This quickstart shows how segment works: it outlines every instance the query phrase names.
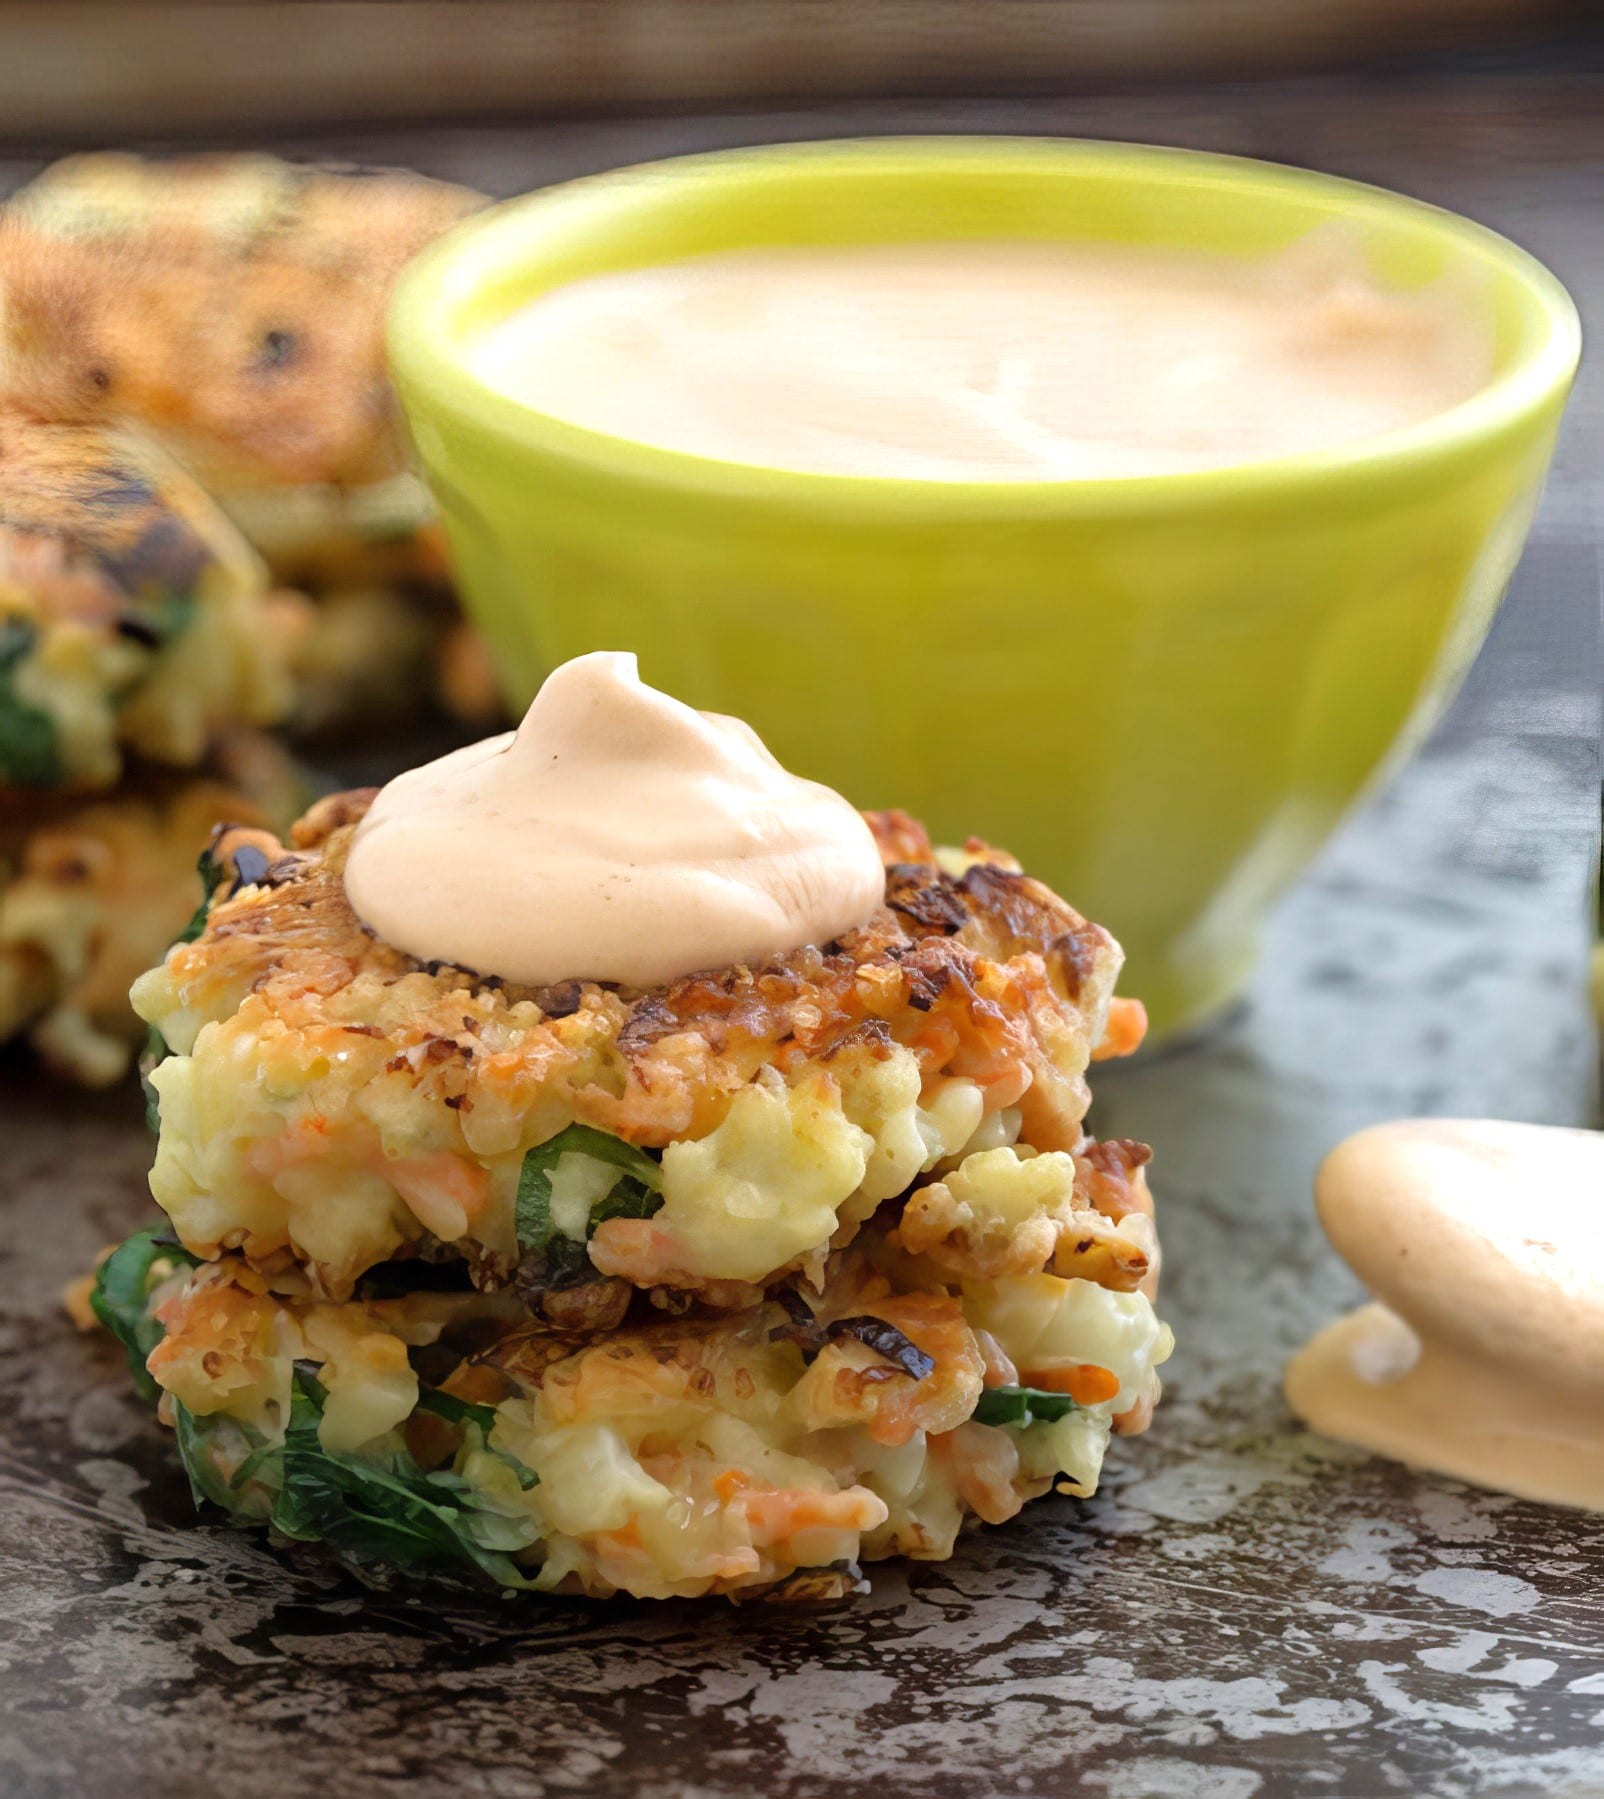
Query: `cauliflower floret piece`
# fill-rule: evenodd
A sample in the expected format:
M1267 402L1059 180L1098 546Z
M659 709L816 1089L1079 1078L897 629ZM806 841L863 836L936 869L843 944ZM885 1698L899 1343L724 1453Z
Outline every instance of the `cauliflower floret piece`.
M318 1375L327 1395L318 1430L320 1445L331 1453L353 1453L407 1420L417 1404L420 1388L403 1340L389 1332L371 1329L362 1307L316 1306L304 1318L302 1328L313 1355L324 1358Z
M673 1494L644 1471L621 1432L610 1423L598 1420L564 1425L528 1434L515 1430L498 1430L494 1435L540 1473L540 1484L530 1491L531 1509L548 1530L575 1536L621 1529L634 1520L666 1511L673 1503ZM498 1421L512 1408L503 1406Z
M1017 1443L1021 1476L1032 1482L1047 1481L1061 1475L1067 1484L1063 1489L1084 1497L1095 1493L1110 1435L1110 1422L1097 1411L1075 1410L1058 1420L1011 1433Z
M1079 1187L1076 1159L1066 1152L1024 1153L1011 1146L972 1153L941 1178L911 1195L899 1225L898 1240L910 1254L927 1256L947 1274L987 1280L1048 1270L1065 1277L1080 1276L1123 1291L1141 1284L1156 1260L1156 1243L1148 1217L1135 1211L1116 1222L1092 1205Z
M846 1116L875 1140L862 1183L845 1215L859 1221L871 1215L881 1202L908 1190L917 1176L957 1149L972 1136L983 1118L983 1097L977 1084L964 1078L938 1077L924 1087L917 1058L907 1048L899 1047L845 1065L837 1072Z
M737 1094L720 1126L703 1139L669 1144L662 1157L663 1205L651 1223L669 1236L685 1255L686 1266L700 1276L754 1282L826 1243L836 1229L838 1208L861 1186L875 1144L873 1137L846 1117L835 1080L815 1074L793 1089L774 1078L762 1078Z
M1085 1366L1107 1370L1118 1382L1118 1390L1107 1403L1115 1416L1151 1395L1156 1368L1173 1351L1172 1333L1156 1316L1145 1294L1115 1292L1088 1281L1039 1273L965 1285L964 1306L971 1324L991 1333L1020 1370L1021 1381L1028 1386L1052 1385L1059 1372Z
M1023 1274L1043 1269L1051 1259L1061 1234L1070 1227L1075 1207L1075 1164L1072 1156L1058 1151L1022 1160L1012 1148L998 1148L971 1155L940 1180L911 1196L898 1229L902 1244L911 1254L929 1254L944 1267L979 1275Z

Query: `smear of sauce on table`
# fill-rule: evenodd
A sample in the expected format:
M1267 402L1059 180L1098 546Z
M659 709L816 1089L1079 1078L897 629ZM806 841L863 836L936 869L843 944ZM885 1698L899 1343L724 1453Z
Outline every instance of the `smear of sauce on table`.
M1576 1129L1470 1120L1400 1122L1363 1131L1331 1153L1317 1179L1316 1204L1327 1235L1376 1299L1318 1334L1288 1365L1284 1385L1291 1408L1312 1428L1384 1456L1533 1499L1604 1511L1604 1134Z

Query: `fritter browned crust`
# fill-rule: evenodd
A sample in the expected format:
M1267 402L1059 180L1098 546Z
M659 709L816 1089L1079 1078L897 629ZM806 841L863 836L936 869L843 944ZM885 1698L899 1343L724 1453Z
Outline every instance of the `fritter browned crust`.
M422 964L375 938L350 908L342 874L372 793L327 799L282 840L259 828L224 828L204 872L219 879L199 933L135 983L134 1006L154 1027L149 1083L161 1127L151 1187L184 1251L169 1279L158 1239L137 1237L109 1262L95 1301L158 1384L191 1473L241 1517L293 1517L306 1466L267 1453L289 1416L355 1481L367 1465L447 1474L481 1568L487 1541L513 1557L490 1568L502 1586L666 1596L762 1590L894 1554L944 1559L967 1519L1001 1522L1056 1481L1092 1493L1110 1434L1145 1427L1172 1339L1150 1305L1159 1262L1141 1143L1085 1138L1086 1067L1101 1046L1135 1043L1142 1009L1111 998L1120 952L1112 939L984 843L940 852L905 814L868 815L884 864L884 902L860 928L760 964L705 970L645 992L583 980L525 989L461 967ZM341 1546L396 1556L395 1534L374 1545L339 1496L319 1529Z
M191 478L149 443L123 430L34 423L0 411L0 781L31 788L106 789L117 782L130 758L194 768L224 732L280 720L290 705L286 641L301 626L305 609L298 596L268 592L265 568L232 524Z
M42 426L0 411L0 585L24 585L49 610L94 626L121 625L131 640L143 643L158 632L147 616L160 598L171 604L191 594L202 571L218 559L216 514L199 490L129 440L96 429ZM241 544L238 560L248 562Z
M404 466L404 449L385 369L382 320L390 286L406 260L484 201L475 193L401 172L333 172L238 156L142 165L132 159L73 159L18 196L0 222L0 401L37 419L81 423L133 421L168 435L208 481L365 483L386 478Z
M1083 1072L1107 1025L1119 953L1111 936L998 854L972 841L964 873L943 871L922 829L900 812L868 815L887 862L885 906L861 928L752 968L736 966L699 973L646 993L578 981L536 991L450 966L424 965L375 938L352 911L341 877L354 831L373 797L371 790L330 796L296 825L289 847L263 832L225 832L216 847L234 871L198 941L172 949L165 973L190 1016L212 1021L248 1014L255 1033L299 1037L298 1055L337 1054L378 1077L401 1078L467 1123L476 1107L558 1093L569 1117L653 1148L715 1129L733 1095L768 1065L781 1071L894 1042L915 1052L923 1075L952 1074L975 1081L993 1106L1018 1106L1027 1140L1038 1149L1074 1149L1089 1099Z

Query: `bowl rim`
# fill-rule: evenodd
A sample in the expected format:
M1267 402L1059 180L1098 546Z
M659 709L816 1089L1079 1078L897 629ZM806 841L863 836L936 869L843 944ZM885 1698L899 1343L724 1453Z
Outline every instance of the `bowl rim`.
M973 520L1119 516L1282 499L1354 484L1389 483L1480 452L1489 441L1561 404L1581 358L1581 325L1575 302L1558 278L1539 260L1501 234L1442 207L1364 182L1263 160L1189 148L1077 138L986 135L909 135L786 141L676 156L579 177L500 202L453 229L408 265L392 293L386 333L392 371L416 436L420 418L435 408L459 425L592 473L680 493L819 513ZM1411 221L1516 280L1547 328L1495 378L1468 398L1413 425L1297 455L1156 474L1014 480L885 476L793 469L710 457L577 425L505 394L482 379L459 353L458 317L484 285L531 255L542 213L567 225L591 212L600 229L637 203L645 177L659 201L664 181L719 175L742 182L770 180L825 162L875 173L936 174L985 170L1028 177L1050 166L1095 169L1101 176L1336 195L1350 217Z

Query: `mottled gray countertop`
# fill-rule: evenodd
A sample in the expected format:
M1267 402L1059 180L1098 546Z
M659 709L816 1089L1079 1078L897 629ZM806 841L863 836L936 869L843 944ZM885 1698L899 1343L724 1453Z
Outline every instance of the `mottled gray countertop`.
M1290 1795L1604 1793L1604 1520L1542 1508L1367 1460L1299 1431L1278 1394L1286 1353L1357 1295L1312 1222L1309 1182L1321 1152L1360 1124L1413 1111L1583 1123L1593 1115L1593 1048L1584 997L1588 890L1598 823L1599 404L1589 382L1517 589L1461 699L1416 763L1351 823L1280 916L1247 1008L1206 1041L1100 1077L1098 1128L1151 1140L1167 1256L1165 1307L1180 1340L1153 1433L1115 1446L1096 1500L1043 1502L1009 1526L966 1539L950 1564L874 1567L872 1595L839 1613L787 1617L759 1607L538 1604L373 1595L327 1565L194 1516L184 1481L106 1344L74 1336L55 1309L60 1285L142 1216L147 1144L131 1091L85 1099L0 1068L0 1484L0 1791L9 1799L266 1799L308 1788L334 1799L541 1794L959 1797L1083 1792L1118 1799ZM451 134L333 146L510 187L580 166L742 136L964 124L1156 137L1260 150L1394 181L1499 222L1560 264L1588 308L1603 299L1604 83L1569 65L1534 72L1419 77L1375 90L1362 107L1341 83L1288 83L1187 95L769 121L697 121Z

